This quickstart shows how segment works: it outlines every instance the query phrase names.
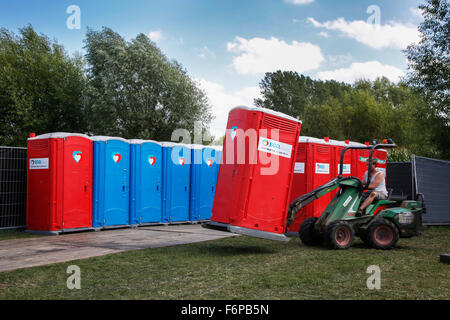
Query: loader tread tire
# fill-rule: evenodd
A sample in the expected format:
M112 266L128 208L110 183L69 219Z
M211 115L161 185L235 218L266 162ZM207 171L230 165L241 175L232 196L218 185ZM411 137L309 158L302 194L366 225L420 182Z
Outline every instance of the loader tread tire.
M390 221L384 218L382 218L372 223L369 228L368 233L368 238L372 247L378 249L385 250L389 250L395 247L399 239L399 231L396 225Z
M351 225L347 222L342 220L338 220L331 223L326 227L324 243L327 248L332 249L337 249L339 250L346 249L352 246L354 239L354 231Z
M314 226L318 218L314 217L310 217L310 218L305 219L302 223L299 230L299 237L304 245L310 246L314 246L321 245L323 241L323 237L314 229Z

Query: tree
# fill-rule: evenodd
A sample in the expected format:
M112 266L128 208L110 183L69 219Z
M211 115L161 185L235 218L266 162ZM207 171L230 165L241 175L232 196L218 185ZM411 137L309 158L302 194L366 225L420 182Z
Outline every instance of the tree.
M87 95L90 108L90 131L95 134L117 135L127 138L136 138L162 140L170 140L173 130L181 128L193 131L195 121L200 121L205 128L211 120L210 109L204 92L197 87L195 83L179 63L175 61L169 61L147 36L140 34L128 43L121 36L107 27L101 31L88 30L86 41L89 87Z
M425 98L405 83L392 83L386 78L379 78L374 81L364 80L357 81L352 85L331 81L312 80L311 78L292 72L277 71L273 73L267 73L260 83L262 98L254 100L257 106L264 107L285 113L298 118L303 122L301 134L306 136L323 137L327 136L334 139L341 140L348 139L361 142L370 141L374 138L382 139L390 137L400 146L419 155L434 157L439 155L438 149L434 141L431 128L423 123L423 111L427 105Z
M19 30L19 37L6 29L0 29L0 145L25 146L27 137L30 132L44 133L58 131L84 132L87 128L82 94L86 83L82 68L82 57L69 57L59 44L51 41L43 35L38 35L30 25Z
M405 51L409 65L408 82L426 97L428 101L427 107L423 109L422 120L424 126L430 127L433 131L433 139L436 143L440 154L442 158L450 159L450 39L450 4L448 0L427 0L425 4L419 6L425 21L419 25L419 30L421 34L421 39L419 43L410 45Z

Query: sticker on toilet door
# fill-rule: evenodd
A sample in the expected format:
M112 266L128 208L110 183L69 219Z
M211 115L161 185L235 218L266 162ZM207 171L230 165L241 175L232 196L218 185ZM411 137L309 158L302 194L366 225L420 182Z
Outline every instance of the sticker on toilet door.
M74 151L72 155L74 160L75 160L76 163L79 163L81 159L82 155L82 152L80 151Z
M112 158L115 163L119 163L121 160L121 154L117 152L113 152L115 153L112 153Z
M351 164L343 164L343 174L351 174ZM340 168L340 164L337 165L338 170L337 174L339 174Z
M29 164L29 168L30 170L37 169L48 169L49 167L49 158L31 158Z
M287 158L291 158L292 149L292 145L291 145L274 140L260 137L258 147L258 151L261 151L273 154Z
M329 168L329 164L327 163L316 163L315 166L315 173L318 174L328 174L330 173Z
M156 162L156 158L153 156L149 156L148 160L149 164L153 166Z
M305 173L305 163L303 162L296 162L295 165L294 169L294 173Z

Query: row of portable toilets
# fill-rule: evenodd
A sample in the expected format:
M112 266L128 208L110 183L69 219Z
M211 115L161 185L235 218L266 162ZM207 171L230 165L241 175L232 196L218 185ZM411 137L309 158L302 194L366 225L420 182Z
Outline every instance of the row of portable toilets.
M362 147L370 145L347 141L338 141L327 138L322 139L300 136L302 121L282 113L263 108L239 106L231 110L229 114L223 150L223 159L218 178L216 195L214 201L210 227L225 228L231 232L278 240L286 240L286 234L299 231L300 224L305 219L312 216L319 217L330 202L336 191L320 198L307 205L298 215L294 223L286 230L286 221L289 204L298 197L311 191L337 177L341 152L344 148L351 145ZM368 149L363 150L349 149L344 155L343 176L355 176L361 179L367 170ZM255 161L243 164L236 160L238 149L245 154L252 154L253 147L257 145ZM378 164L378 168L385 171L387 150L376 149L373 155ZM274 159L278 166L277 175L265 174L272 164L266 159ZM254 144L242 144L246 136L251 136L250 132L259 132ZM227 160L235 157L234 161Z
M195 222L210 219L222 151L220 147L213 147L144 140L127 140L116 137L98 136L90 137L82 134L60 133L51 133L28 138L27 205L27 230L55 233L85 229L170 223Z

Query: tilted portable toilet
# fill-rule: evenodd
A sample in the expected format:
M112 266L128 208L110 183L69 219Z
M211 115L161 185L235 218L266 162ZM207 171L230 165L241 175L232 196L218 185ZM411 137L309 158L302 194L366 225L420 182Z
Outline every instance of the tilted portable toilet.
M300 136L298 140L298 145L295 163L295 167L292 186L290 196L290 202L294 201L298 197L313 190L318 187L328 182L336 176L332 175L333 165L333 150L329 139L322 139L304 136ZM298 232L301 224L306 218L319 216L325 210L332 198L328 193L320 198L307 205L297 215L296 219L289 227L289 232Z
M163 166L162 213L162 222L167 223L185 222L189 221L190 177L191 155L191 147L188 145L169 142L162 142L163 162Z
M27 230L57 233L64 231L80 230L92 227L92 142L86 135L70 133L57 132L41 135L28 139L27 159L28 161L27 172Z
M130 225L143 225L148 224L161 223L162 219L162 148L159 142L148 140L129 140L130 144Z
M222 157L214 200L211 224L217 226L226 226L231 232L272 239L287 240L284 234L289 201L289 195L292 179L292 172L294 168L294 158L301 126L301 121L276 111L261 108L240 106L230 110L224 143Z
M93 166L94 184L93 191L93 227L98 228L106 228L120 226L125 226L130 224L129 209L129 190L130 156L130 145L128 141L118 137L96 136L91 138L93 141L94 157Z
M216 183L217 185L217 180L219 172L222 159L223 146L214 146L215 151L216 149L215 158L215 164L214 162L216 169Z
M191 166L190 191L190 221L195 221L210 220L212 209L217 179L218 170L217 157L217 148L199 145L192 145L191 148L192 152L191 156L192 162Z

